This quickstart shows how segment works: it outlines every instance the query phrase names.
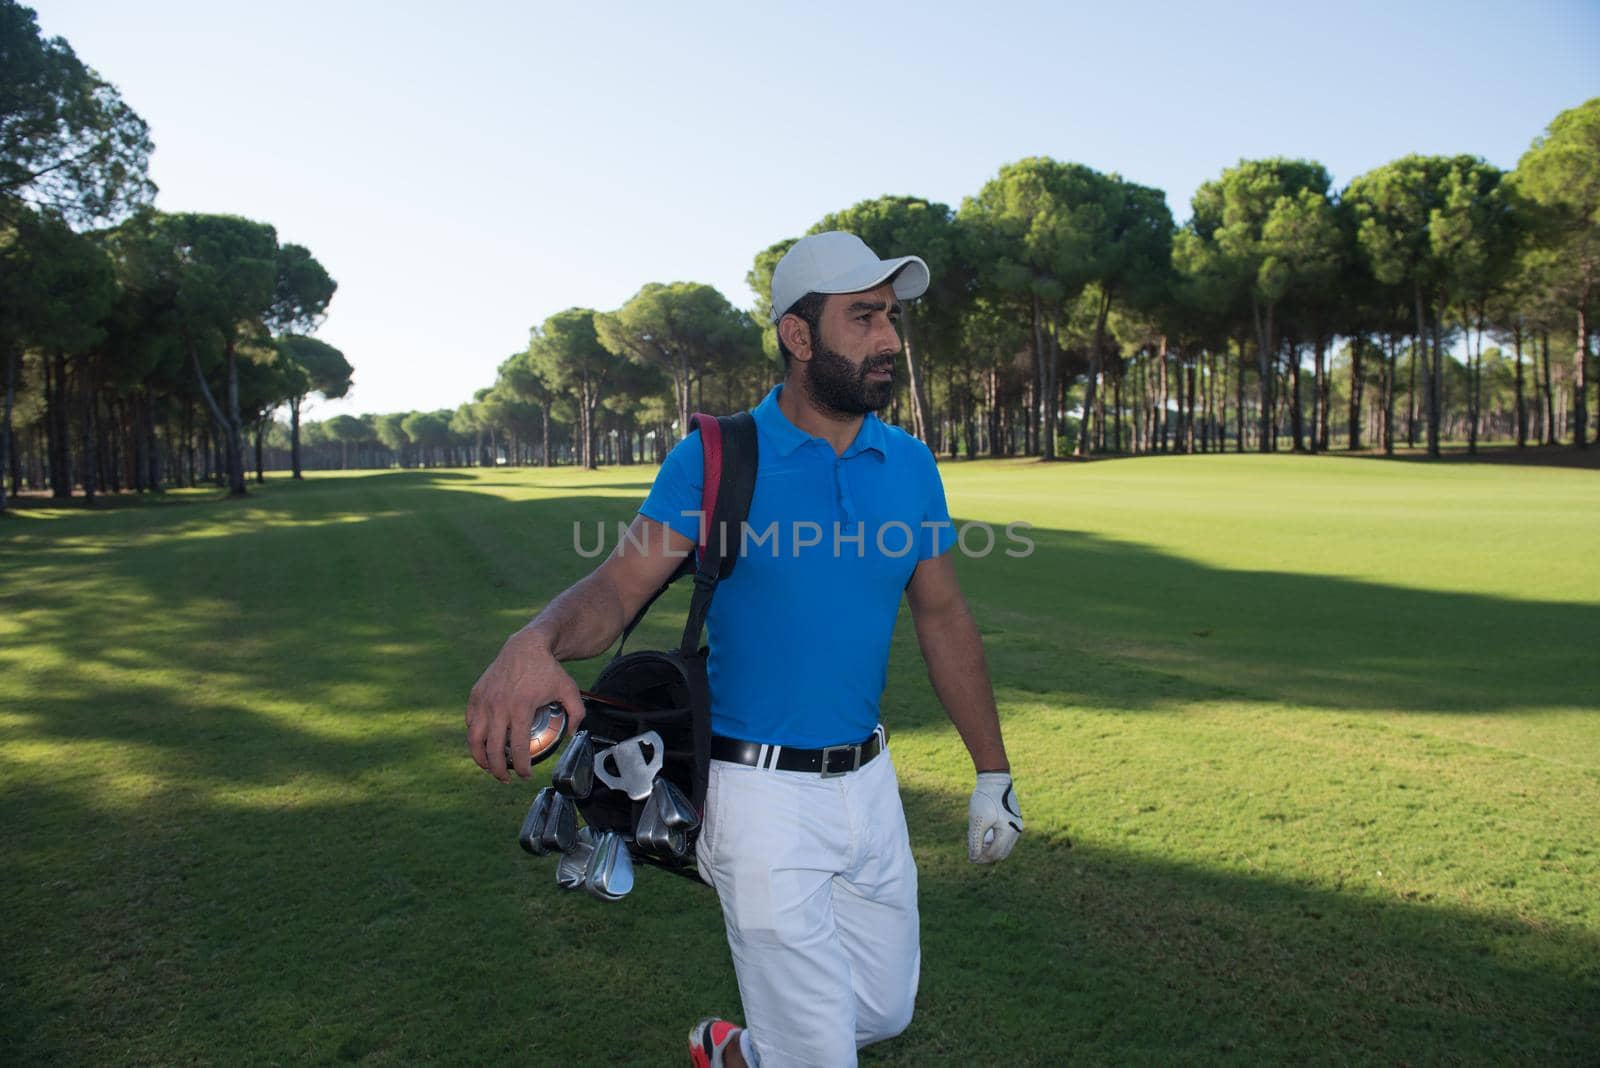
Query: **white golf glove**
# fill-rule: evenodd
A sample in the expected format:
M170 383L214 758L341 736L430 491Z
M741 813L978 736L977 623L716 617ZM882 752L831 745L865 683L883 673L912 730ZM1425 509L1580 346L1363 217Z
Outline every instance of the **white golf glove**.
M1007 857L1024 828L1010 773L1005 772L980 772L969 805L969 820L967 840L969 860L975 863L995 863Z

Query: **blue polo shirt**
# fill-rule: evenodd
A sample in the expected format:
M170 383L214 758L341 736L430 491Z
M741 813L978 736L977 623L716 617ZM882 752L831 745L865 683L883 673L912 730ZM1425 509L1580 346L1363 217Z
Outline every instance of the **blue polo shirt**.
M713 732L742 740L809 748L859 741L875 728L899 603L918 561L945 553L956 541L935 459L924 443L869 414L844 454L792 424L778 406L780 384L754 409L761 458L741 557L731 577L718 586L707 621ZM694 432L670 451L639 513L698 541L703 473L702 439Z

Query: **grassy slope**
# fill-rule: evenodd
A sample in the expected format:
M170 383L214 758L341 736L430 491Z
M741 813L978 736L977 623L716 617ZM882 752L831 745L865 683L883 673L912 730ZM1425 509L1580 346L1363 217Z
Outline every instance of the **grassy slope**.
M1060 466L989 462L945 468L953 512L962 518L1033 523L1033 555L961 560L962 577L984 630L1030 830L1017 856L995 870L971 868L959 848L970 769L930 695L907 620L898 634L886 703L922 873L925 957L918 1017L908 1035L866 1055L876 1064L956 1063L980 1046L997 1063L1314 1060L1583 1062L1600 1049L1600 721L1600 567L1592 550L1600 477L1589 471L1274 457L1195 457ZM535 783L500 788L468 762L460 739L463 696L506 632L588 566L572 550L572 522L627 518L651 471L398 473L271 484L247 502L169 501L90 514L39 509L0 525L0 912L0 1046L27 1061L84 1059L104 1063L517 1060L534 1064L677 1064L686 1026L705 1011L737 1012L737 997L711 893L649 871L624 905L556 895L549 864L523 857L512 839ZM587 1005L618 1021L575 1046L568 1029ZM645 641L666 640L681 595L658 617Z

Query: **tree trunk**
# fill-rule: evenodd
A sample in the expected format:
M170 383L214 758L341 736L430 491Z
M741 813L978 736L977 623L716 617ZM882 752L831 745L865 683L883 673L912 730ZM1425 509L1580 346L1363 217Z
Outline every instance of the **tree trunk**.
M1577 346L1574 359L1573 411L1574 415L1574 439L1580 450L1588 447L1587 431L1587 392L1586 373L1588 358L1587 306L1589 302L1590 290L1586 285L1581 298L1577 304Z
M209 409L217 429L224 432L229 430L227 417L212 393L200 366L197 348L189 344L189 354L202 397ZM211 450L207 448L207 457L209 462ZM232 441L232 435L228 434L229 440Z
M1290 375L1290 416L1292 443L1292 451L1297 453L1305 451L1305 434L1303 404L1301 385L1301 354L1296 340L1290 340L1287 346Z
M1096 401L1097 381L1103 366L1102 352L1105 336L1105 326L1111 303L1109 293L1102 292L1097 301L1095 328L1092 343L1088 380L1083 410L1085 430ZM1076 452L1080 458L1086 455L1087 434L1081 431ZM1103 410L1099 414L1103 430Z
M1540 354L1538 358L1542 366L1542 384L1544 424L1544 443L1548 445L1559 445L1559 435L1557 431L1553 382L1551 376L1551 368L1548 329L1540 331Z
M1208 349L1206 357L1205 396L1205 407L1206 417L1203 450L1209 453L1220 448L1222 430L1219 418L1218 395L1218 361L1215 349Z
M302 466L300 436L300 414L303 397L290 397L291 421L291 460L292 478L298 480L302 479Z
M903 335L903 345L915 436L926 443L929 441L929 433L927 407L922 384L922 374L914 341L913 310L907 307L902 310L901 320Z
M1275 348L1273 342L1273 322L1274 306L1269 303L1263 312L1257 299L1252 294L1252 311L1257 333L1260 406L1259 421L1259 451L1265 453L1273 450L1274 420L1273 389Z
M1361 411L1364 390L1362 353L1364 339L1359 337L1351 338L1351 379L1348 415L1347 451L1360 451L1362 442Z
M677 431L680 436L687 436L689 429L692 385L686 364L681 359L673 368L673 378L678 410L678 426ZM582 461L588 467L588 456L586 451Z
M1168 344L1166 336L1162 335L1158 341L1155 410L1155 451L1162 453L1168 452L1169 421L1169 398L1170 394Z
M3 417L0 421L0 513L6 510L8 501L5 484L6 476L15 470L15 448L13 438L13 417L17 355L17 348L8 341L0 341L5 346L5 393Z
M1123 406L1123 376L1120 372L1115 380L1114 406L1113 421L1114 451L1120 455L1123 450L1123 436L1121 415Z
M1420 333L1414 340L1411 358L1408 369L1407 430L1407 448L1415 448L1417 443L1417 408L1416 383L1418 362L1420 358L1419 346Z
M1187 397L1187 416L1185 422L1184 452L1192 455L1196 450L1196 430L1197 359L1190 359L1186 361Z
M1430 457L1437 458L1441 456L1441 438L1444 410L1442 372L1442 324L1443 312L1442 307L1435 312L1432 320L1433 332L1431 348L1431 368L1428 385L1428 452Z
M1476 319L1476 330L1467 336L1468 354L1467 412L1468 420L1468 455L1476 455L1481 411L1481 377L1483 316L1480 312ZM1463 314L1463 331L1470 329Z
M46 420L48 430L50 478L53 499L70 499L72 492L71 451L70 447L67 390L67 361L64 353L59 351L50 359L53 372L53 388L47 383L46 401L47 405Z
M1387 347L1382 385L1384 408L1383 433L1383 446L1385 454L1391 457L1394 453L1394 406L1396 387L1398 339L1392 334L1387 337Z
M1330 446L1330 376L1326 367L1329 339L1326 334L1319 333L1316 342L1314 362L1314 386L1317 396L1317 409L1313 433L1315 450L1328 451Z
M1521 449L1527 447L1528 424L1525 394L1523 356L1523 328L1519 319L1514 328L1515 370L1515 401L1516 435L1517 447Z
M1033 326L1037 369L1037 386L1035 398L1041 458L1047 461L1055 459L1055 366L1057 352L1053 337L1046 324L1038 295L1032 297ZM1083 425L1080 429L1079 450L1081 454L1088 427L1088 401L1086 400Z
M594 420L593 416L595 404L591 390L585 385L580 394L578 431L579 437L579 461L583 468L590 470L596 469L598 465L594 456ZM689 394L686 381L680 405L686 412ZM687 432L688 425L685 415L682 425Z
M1239 351L1239 358L1235 385L1236 429L1236 453L1243 454L1246 449L1245 389L1245 374L1247 366L1246 339L1241 336L1235 338Z
M148 471L146 481L147 488L154 493L163 493L163 484L162 453L157 435L153 397L146 393L144 397L145 429L148 436ZM170 455L170 433L169 435L169 457Z
M1211 402L1216 412L1216 452L1227 452L1227 376L1232 373L1233 363L1227 356L1227 342L1223 343L1221 353L1213 353L1211 360L1211 375L1216 383L1216 398Z
M242 421L240 416L236 345L231 337L225 341L225 351L227 362L228 421L224 429L226 433L226 460L228 468L228 482L230 495L237 497L246 495L247 491L245 477Z
M83 365L79 375L80 381L83 462L81 480L86 503L92 504L96 498L99 487L99 455L95 396L89 358L85 356L82 361Z
M1437 442L1436 437L1437 428L1433 421L1434 413L1432 403L1433 392L1431 384L1432 367L1428 352L1428 334L1420 284L1415 284L1414 289L1414 309L1416 320L1416 344L1413 354L1413 381L1414 385L1416 364L1420 358L1423 370L1423 389L1426 399L1425 411L1428 419L1428 451L1430 455L1436 455ZM1415 447L1415 432L1413 427L1410 444Z
M263 445L265 418L256 422L254 428L254 445L256 480L259 485L264 483Z

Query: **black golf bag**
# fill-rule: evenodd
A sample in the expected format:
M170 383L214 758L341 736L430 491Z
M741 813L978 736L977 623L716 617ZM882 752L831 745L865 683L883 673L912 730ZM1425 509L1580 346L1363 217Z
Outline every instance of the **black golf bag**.
M705 621L717 584L731 575L740 553L758 466L757 434L752 414L743 412L730 416L693 415L689 427L701 433L704 456L701 535L697 549L643 607L624 630L618 651L585 694L584 724L596 753L652 730L662 741L660 778L666 779L690 800L697 815L704 812L711 743L711 712L706 647L701 644ZM593 832L614 831L623 837L635 859L697 879L693 847L699 828L689 833L685 857L664 856L641 848L635 837L644 803L597 779L588 797L577 802L578 810ZM679 645L672 649L624 653L628 637L664 591L685 574L693 577L694 590Z

